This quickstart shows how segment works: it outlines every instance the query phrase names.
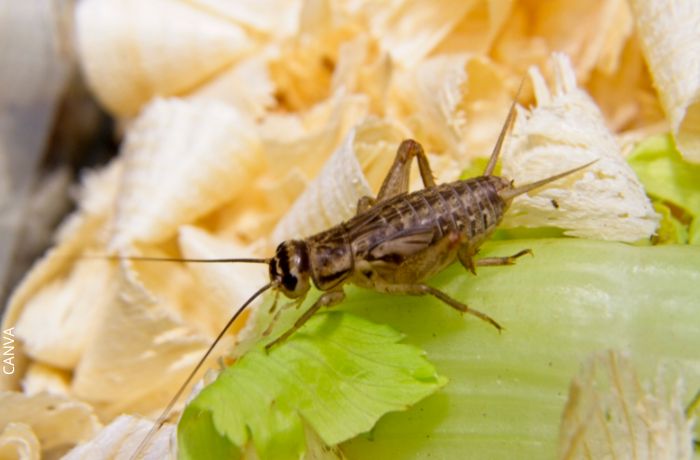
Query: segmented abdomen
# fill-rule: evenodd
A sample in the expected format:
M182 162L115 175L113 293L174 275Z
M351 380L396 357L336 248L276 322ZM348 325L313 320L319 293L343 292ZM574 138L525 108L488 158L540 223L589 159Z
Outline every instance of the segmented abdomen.
M508 186L508 182L498 177L480 177L472 179L444 184L423 192L424 201L428 202L425 206L434 209L440 233L444 234L455 230L471 244L479 244L490 235L502 219L505 211L506 203L498 196L498 191ZM405 198L410 201L413 197L409 196Z
M450 233L457 232L465 240L472 244L479 244L492 232L501 220L505 211L505 204L497 192L509 185L506 181L497 177L480 177L469 180L453 182L399 196L378 204L364 216L358 216L347 223L350 240L357 243L359 239L366 239L369 247L388 239L410 232L420 232L431 228L434 232L434 241L439 240Z

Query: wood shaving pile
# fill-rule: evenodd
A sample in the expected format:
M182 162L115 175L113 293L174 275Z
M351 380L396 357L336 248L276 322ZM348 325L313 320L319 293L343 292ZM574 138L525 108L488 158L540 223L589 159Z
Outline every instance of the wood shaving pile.
M401 139L416 138L427 150L439 183L456 179L472 159L489 155L520 82L529 74L518 102L531 110L522 108L502 158L504 174L523 184L599 158L595 166L514 202L511 224L533 226L556 225L575 235L631 242L651 236L658 220L634 174L622 159L618 137L634 138L671 129L688 159L700 158L696 117L700 83L698 39L676 46L684 32L677 20L700 21L696 0L682 0L684 13L655 9L653 0L604 0L513 1L509 0L433 1L339 1L83 0L76 5L75 36L80 65L95 96L126 128L120 154L107 168L84 176L77 212L60 227L54 248L36 264L12 296L1 327L17 336L13 372L0 380L0 398L12 398L16 406L37 408L33 416L0 421L0 449L12 449L22 458L36 458L93 439L73 452L72 458L123 456L143 433L143 422L125 414L156 416L237 306L267 279L264 266L156 264L79 259L87 253L201 258L267 256L280 240L314 233L353 215L358 198L376 193ZM44 430L56 417L75 428L58 433ZM71 410L41 412L48 399ZM160 457L169 444L161 439L151 455ZM543 205L556 197L561 209ZM660 93L654 91L645 56ZM675 78L687 67L687 79ZM651 37L669 37L656 43Z
M668 369L659 368L653 385L640 382L630 358L618 352L608 351L593 356L584 363L579 373L572 381L560 428L559 459L566 460L598 458L635 458L689 460L693 458L693 421L686 416L684 408L682 379L678 379L671 388L666 384Z

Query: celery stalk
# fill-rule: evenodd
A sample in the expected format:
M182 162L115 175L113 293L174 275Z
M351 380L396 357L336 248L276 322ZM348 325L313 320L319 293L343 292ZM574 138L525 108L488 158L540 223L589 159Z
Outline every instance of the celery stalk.
M617 243L569 239L505 240L486 244L479 255L507 255L532 247L535 258L522 257L515 266L480 268L475 278L457 263L430 281L430 284L490 315L506 327L502 333L470 315L463 316L434 299L390 296L350 287L343 309L390 326L406 334L405 342L423 348L439 373L450 378L447 386L406 411L383 416L373 430L341 445L349 459L378 458L407 459L434 458L456 459L475 458L553 458L556 451L559 424L570 382L582 361L593 352L613 348L629 352L641 378L650 378L659 364L670 367L669 378L683 376L688 402L700 386L700 248L685 246L638 247Z

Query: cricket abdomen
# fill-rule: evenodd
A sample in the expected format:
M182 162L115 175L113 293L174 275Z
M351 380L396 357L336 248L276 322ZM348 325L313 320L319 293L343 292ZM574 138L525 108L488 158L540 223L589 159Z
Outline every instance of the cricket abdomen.
M475 178L446 184L437 188L444 188L450 191L441 191L441 195L447 199L450 195L455 196L450 203L450 210L455 219L459 234L463 237L463 241L471 246L478 246L491 235L501 221L508 205L499 195L499 191L510 187L510 183L505 179L495 176L482 176Z
M405 195L401 195L377 205L368 212L366 216L358 216L346 223L356 255L363 255L363 251L370 251L377 246L395 239L405 240L415 243L417 238L409 238L410 235L419 235L432 234L431 243L435 243L445 237L458 235L461 243L478 244L491 234L501 220L507 204L498 196L498 191L509 186L507 181L497 177L479 177L473 179L444 184Z

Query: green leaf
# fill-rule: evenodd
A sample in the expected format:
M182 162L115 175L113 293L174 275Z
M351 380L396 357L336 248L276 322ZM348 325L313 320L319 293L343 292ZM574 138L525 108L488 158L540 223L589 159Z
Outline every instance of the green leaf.
M464 169L460 175L461 180L469 179L475 177L482 176L490 158L484 157L478 157L472 159L468 167ZM494 174L497 175L500 173L500 163L497 164L494 170Z
M700 216L700 165L689 163L685 161L677 150L670 135L652 136L638 144L628 158L628 162L634 170L650 196L668 208L675 220L685 226L687 231L690 226L690 244L700 244L700 240L697 229Z
M700 387L700 248L688 246L632 246L624 244L572 239L496 241L483 246L479 256L506 256L531 247L535 257L523 257L513 266L479 268L475 277L455 263L428 283L488 314L506 327L501 334L485 323L469 315L462 316L440 302L429 298L393 297L351 287L342 309L391 326L405 333L407 342L426 350L431 362L451 381L442 391L429 397L407 411L384 416L369 435L364 435L340 445L348 459L390 458L395 459L532 459L555 458L560 420L572 379L591 352L613 349L628 351L642 380L654 377L658 364L665 366L673 389L673 380L680 376L684 381L683 400L689 402Z
M670 135L652 136L641 142L628 157L628 161L643 184L649 194L675 204L694 216L700 215L700 165L685 162L677 150Z
M439 377L418 348L397 343L403 336L389 327L376 324L352 315L336 311L316 315L304 327L285 342L266 353L259 348L252 350L223 372L215 382L203 390L187 407L178 426L179 454L181 458L222 458L201 447L211 444L219 452L240 451L251 439L261 459L299 459L305 450L304 422L314 429L326 444L334 445L371 429L380 417L389 412L403 410L445 385L446 379Z
M670 208L662 202L657 201L653 203L655 209L662 217L656 232L654 243L657 244L688 244L688 230L685 225L674 216Z

